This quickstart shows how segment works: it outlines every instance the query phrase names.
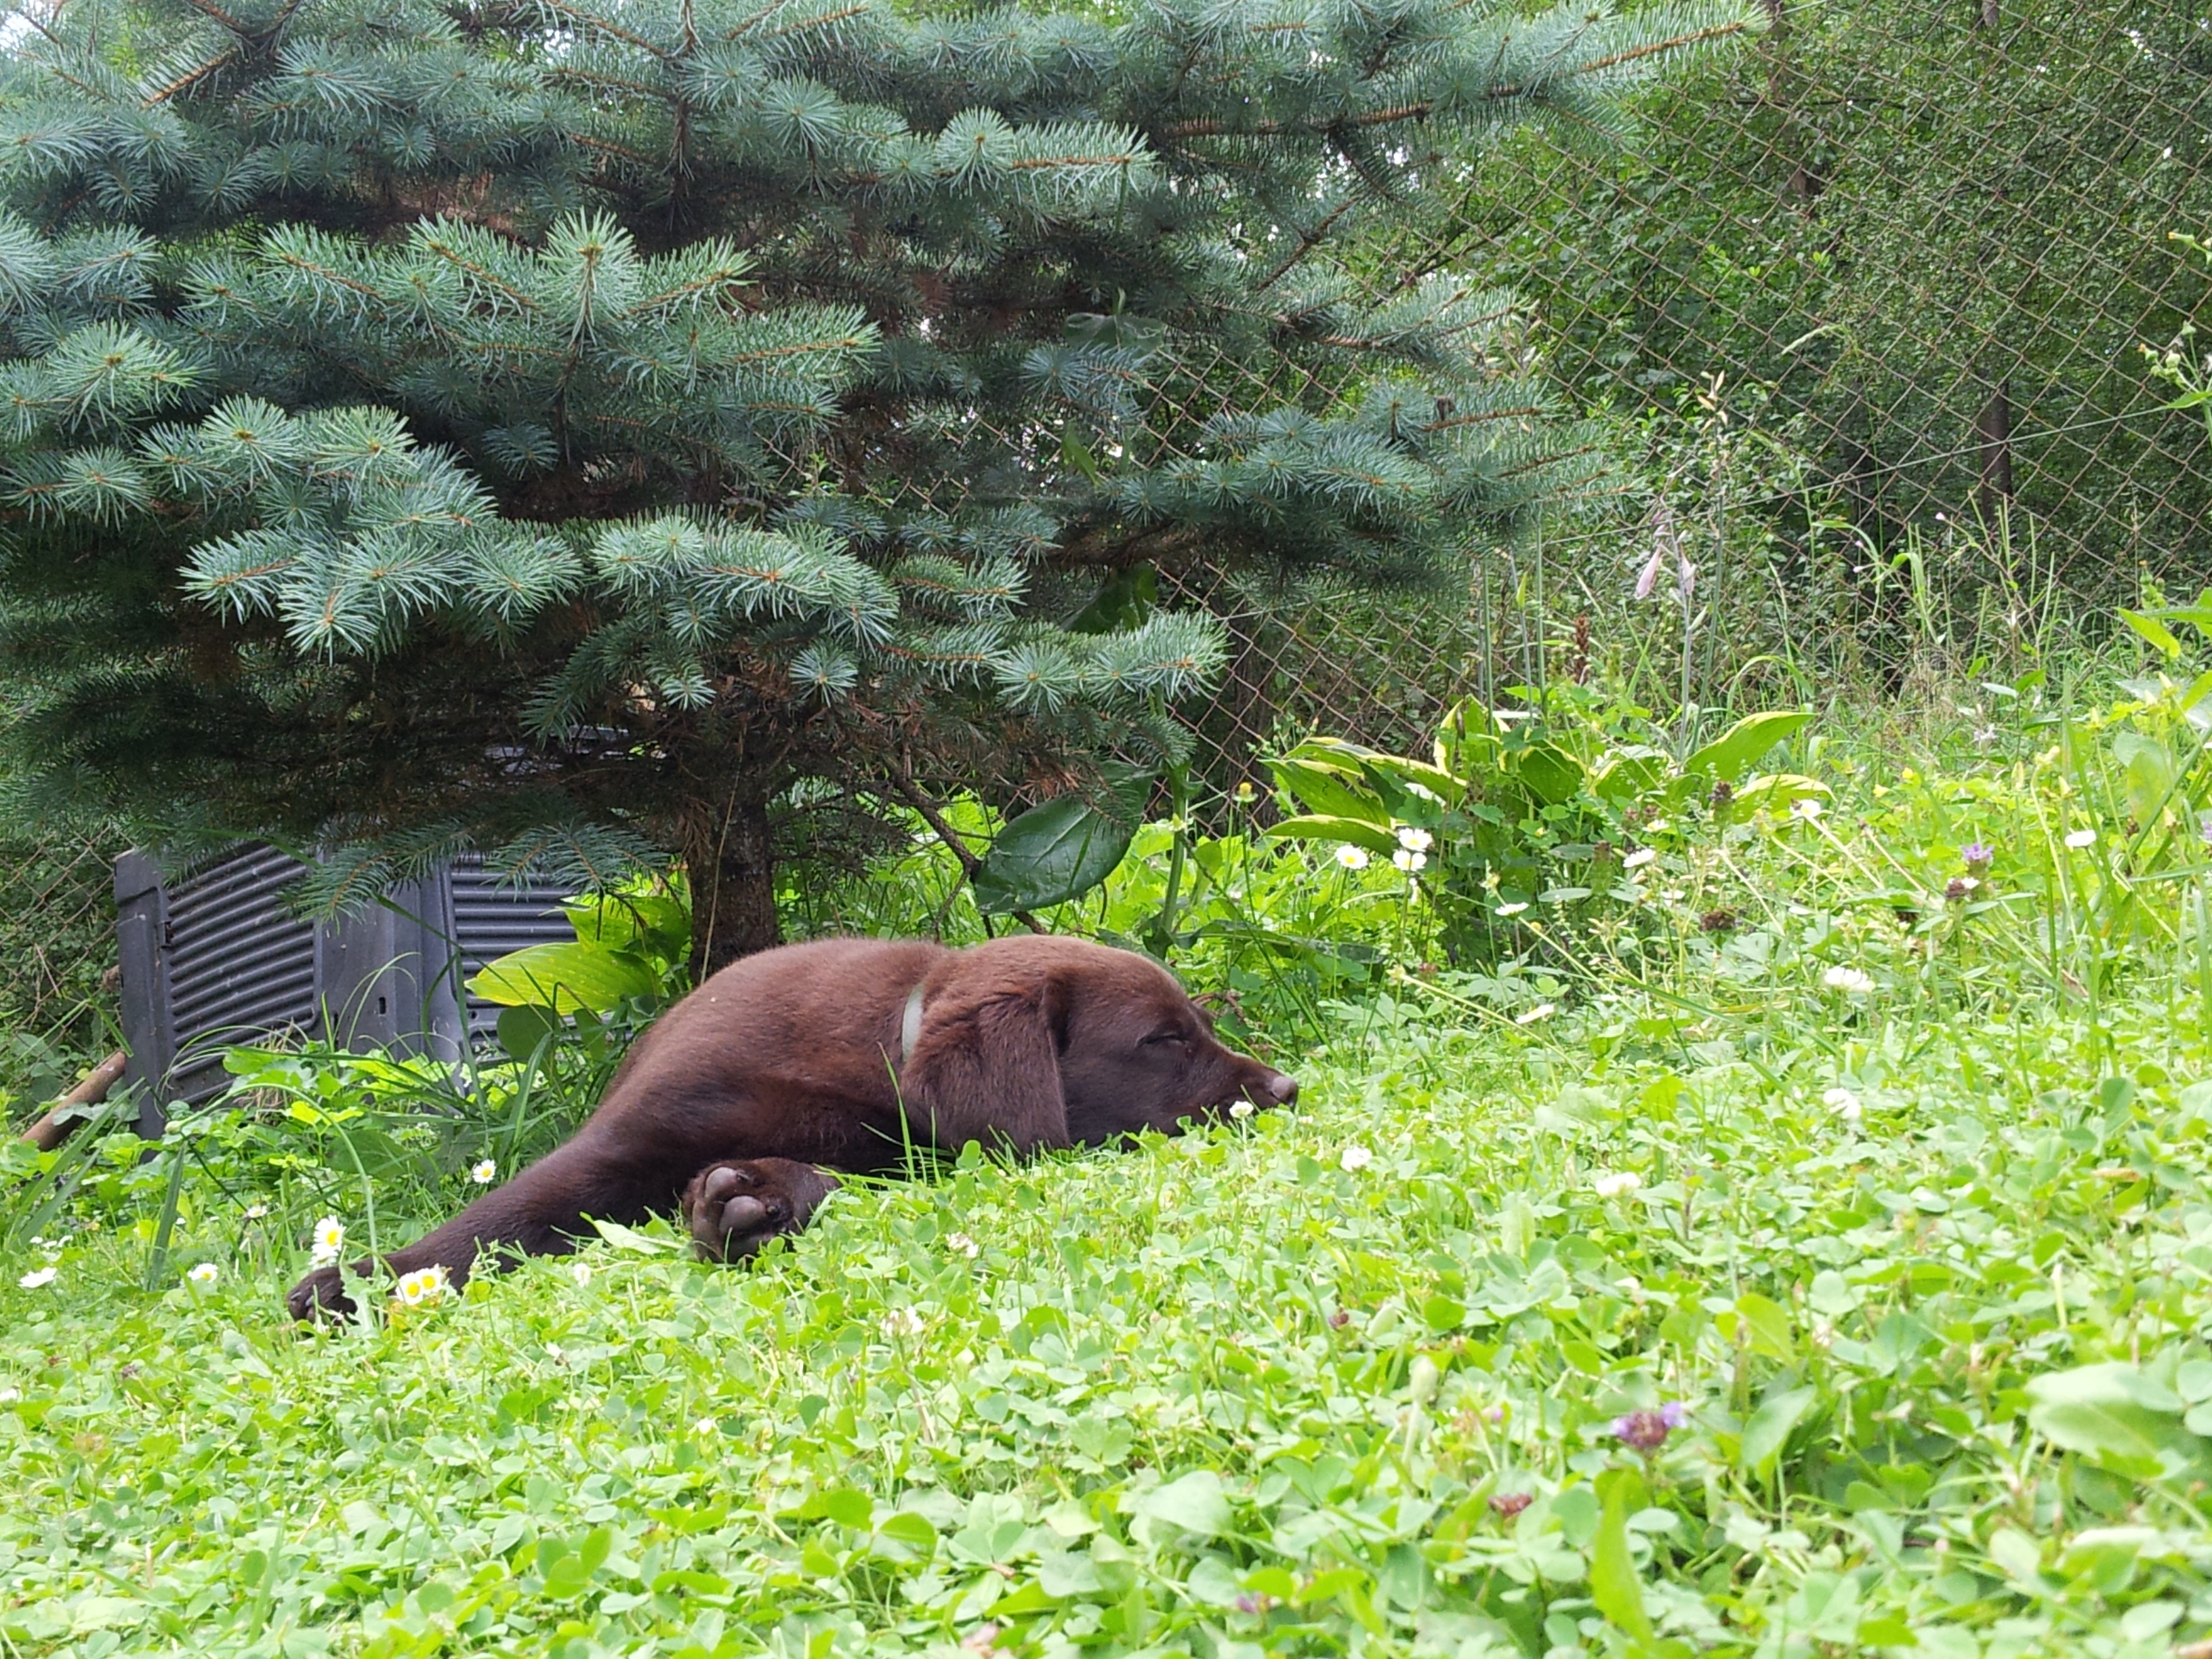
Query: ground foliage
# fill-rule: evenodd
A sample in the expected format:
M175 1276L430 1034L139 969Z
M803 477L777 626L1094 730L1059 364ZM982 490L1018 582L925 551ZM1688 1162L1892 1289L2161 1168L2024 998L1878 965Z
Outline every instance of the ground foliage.
M457 1146L444 1177L350 1183L327 1125L194 1161L153 1292L139 1289L167 1161L102 1154L70 1208L12 1253L0 1291L1 1634L21 1653L301 1652L1194 1654L1902 1651L2160 1655L2212 1626L2204 1481L2212 1472L2212 1358L2203 1338L2212 1221L2203 1180L2212 961L2192 781L2203 746L2136 695L2092 708L2028 691L2018 722L1937 765L1903 764L1904 733L1815 734L1786 757L1829 782L1834 801L1769 822L1657 833L1620 902L1644 925L1563 939L1481 975L1425 965L1403 919L1375 927L1375 989L1330 1005L1298 1108L1138 1148L1007 1170L969 1154L933 1179L848 1190L796 1244L742 1272L700 1267L650 1229L338 1332L295 1334L276 1300L326 1203L361 1241L452 1204L482 1146ZM2161 728L2182 747L2175 789L2130 808L2142 737ZM1406 878L1376 862L1347 890L1382 895ZM1316 885L1353 873L1295 848ZM1199 950L1194 980L1234 965Z

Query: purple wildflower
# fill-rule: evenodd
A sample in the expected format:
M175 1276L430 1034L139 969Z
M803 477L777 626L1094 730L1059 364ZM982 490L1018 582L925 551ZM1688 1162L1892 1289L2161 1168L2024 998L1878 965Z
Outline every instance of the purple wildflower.
M1635 1451L1649 1455L1663 1447L1674 1427L1663 1412L1645 1409L1631 1412L1614 1420L1610 1431L1621 1443Z
M1680 1401L1670 1401L1662 1407L1660 1414L1669 1431L1682 1428L1688 1420L1689 1413L1686 1403Z
M1962 860L1970 871L1985 870L1994 862L1995 852L1990 845L1978 841L1966 846L1961 852Z

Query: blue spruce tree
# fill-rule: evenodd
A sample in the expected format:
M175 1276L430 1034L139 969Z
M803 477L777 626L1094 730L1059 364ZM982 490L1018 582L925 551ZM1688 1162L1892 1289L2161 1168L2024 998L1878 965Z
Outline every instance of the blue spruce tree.
M1640 78L1752 26L1735 5L1523 9L1496 0L1150 0L1119 24L1008 9L921 15L873 0L76 0L19 17L0 70L0 665L17 705L6 739L20 805L88 800L171 848L259 834L320 852L325 896L340 903L459 848L592 878L668 854L691 872L703 967L775 941L775 866L828 807L957 782L1086 779L1107 751L1173 757L1172 704L1216 672L1223 647L1209 617L1092 603L1138 569L1193 563L1403 579L1445 569L1589 465L1513 349L1514 305L1464 267L1395 258L1388 228L1468 189L1486 139L1534 115L1602 132Z

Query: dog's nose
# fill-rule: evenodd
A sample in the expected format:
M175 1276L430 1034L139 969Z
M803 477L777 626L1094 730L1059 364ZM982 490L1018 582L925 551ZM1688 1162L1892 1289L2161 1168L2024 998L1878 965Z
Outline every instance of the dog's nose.
M1268 1078L1267 1086L1271 1096L1279 1105L1288 1105L1293 1103L1297 1097L1298 1086L1295 1079L1285 1074L1274 1073Z

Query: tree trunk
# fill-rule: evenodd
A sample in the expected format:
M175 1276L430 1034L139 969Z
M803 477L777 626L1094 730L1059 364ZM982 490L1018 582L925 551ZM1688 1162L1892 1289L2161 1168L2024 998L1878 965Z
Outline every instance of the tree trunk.
M693 902L691 969L696 981L742 957L773 947L781 942L775 898L775 864L767 799L739 789L714 814L699 821L684 849Z

